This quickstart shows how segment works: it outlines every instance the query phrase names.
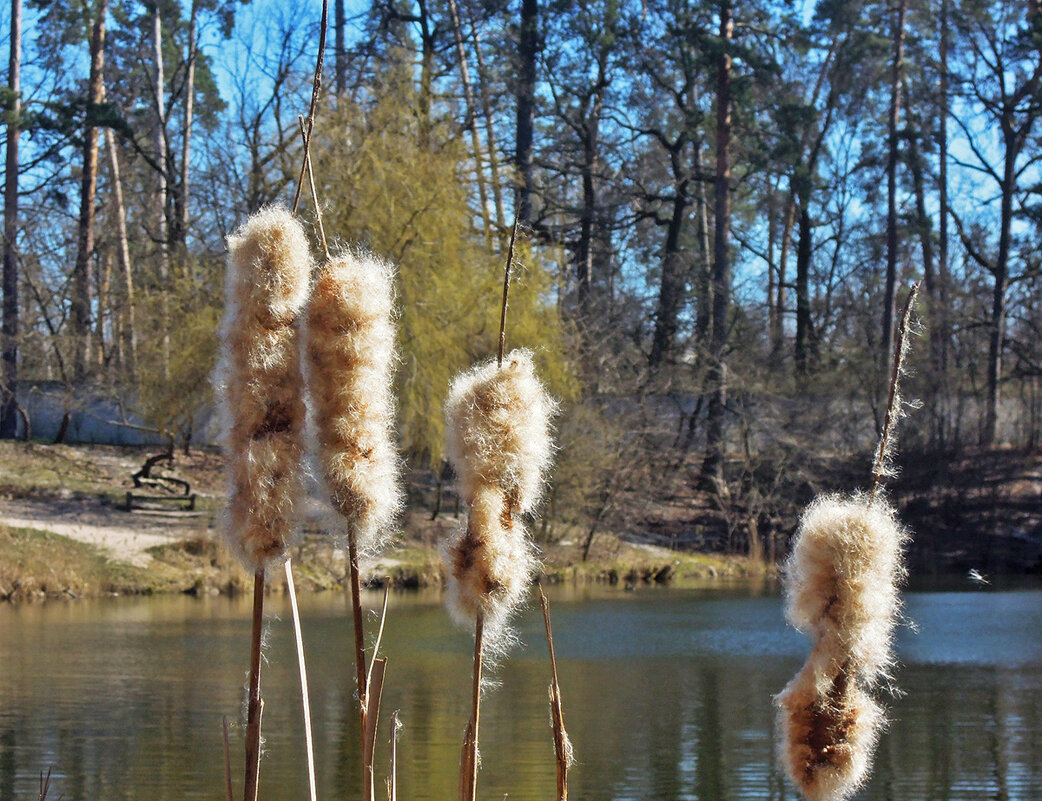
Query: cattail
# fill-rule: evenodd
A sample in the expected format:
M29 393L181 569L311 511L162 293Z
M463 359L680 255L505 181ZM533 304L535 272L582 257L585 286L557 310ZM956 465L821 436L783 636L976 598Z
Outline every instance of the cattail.
M804 667L777 698L782 757L790 776L809 801L838 801L851 795L867 777L873 750L884 721L883 711L869 694L893 664L892 634L900 609L898 586L905 574L901 551L908 534L896 521L894 509L882 499L858 495L851 498L828 496L815 500L804 514L791 556L785 566L787 617L793 625L815 637L814 648Z
M449 608L460 622L484 618L486 641L493 646L530 582L535 563L534 549L527 536L522 516L534 510L540 497L553 449L549 423L558 406L536 377L531 351L517 349L508 354L500 367L495 360L487 361L456 377L451 386L446 404L448 436L447 453L460 479L463 496L470 510L466 526L447 543L446 556L450 571Z
M223 352L219 376L227 421L225 443L229 456L230 497L225 528L232 548L249 568L260 572L270 560L281 557L295 528L295 511L303 492L301 469L305 413L296 322L306 299L312 262L303 228L286 210L274 206L256 213L228 238L228 268L226 282L226 312L222 329Z
M376 547L399 511L402 496L398 483L398 460L392 436L394 411L391 382L394 359L393 290L393 267L371 255L348 252L329 260L319 271L306 314L306 350L309 396L313 421L312 427L322 472L331 503L348 524L348 530L362 552Z

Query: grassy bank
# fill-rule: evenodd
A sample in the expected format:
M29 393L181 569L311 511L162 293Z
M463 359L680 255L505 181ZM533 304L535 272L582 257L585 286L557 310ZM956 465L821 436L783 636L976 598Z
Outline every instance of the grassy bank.
M102 549L50 532L0 525L0 601L15 601L169 593L182 593L202 595L247 593L253 581L219 542L205 538L188 539L149 549L151 559L146 567L111 559ZM606 537L605 549L586 562L574 558L568 546L551 546L545 554L545 567L540 580L552 583L602 583L623 588L698 580L761 575L765 569L742 558L677 553L613 541L610 547ZM435 547L411 543L392 549L365 567L366 584L377 588L389 582L395 588L406 589L439 586L442 580L440 555ZM294 548L293 561L296 586L303 591L338 591L347 585L347 569L344 555L313 536ZM284 590L284 575L277 571L270 584L272 592Z

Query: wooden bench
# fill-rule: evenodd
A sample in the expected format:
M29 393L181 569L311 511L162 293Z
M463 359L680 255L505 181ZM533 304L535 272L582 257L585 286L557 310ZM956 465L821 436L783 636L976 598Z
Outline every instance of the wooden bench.
M177 503L186 504L185 510L189 511L194 511L196 506L196 493L181 495L160 495L137 493L129 490L126 494L125 507L126 511L131 511L135 503Z

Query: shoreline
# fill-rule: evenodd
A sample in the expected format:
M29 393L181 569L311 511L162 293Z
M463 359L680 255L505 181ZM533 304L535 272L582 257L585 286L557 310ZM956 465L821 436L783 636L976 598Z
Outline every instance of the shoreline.
M194 536L144 548L150 559L145 563L117 558L103 547L49 531L0 523L0 600L14 603L130 595L238 595L248 593L253 580L221 543L209 536ZM573 558L568 543L545 546L543 567L536 580L551 585L596 585L616 587L621 591L642 586L681 585L688 581L707 582L768 577L776 573L769 566L752 562L745 557L675 552L663 548L619 542L613 539L616 551L585 562ZM366 588L425 589L443 585L440 554L435 546L407 540L361 565ZM346 557L323 538L310 535L290 549L297 592L343 591L347 583ZM269 584L271 593L285 592L285 577L278 570Z

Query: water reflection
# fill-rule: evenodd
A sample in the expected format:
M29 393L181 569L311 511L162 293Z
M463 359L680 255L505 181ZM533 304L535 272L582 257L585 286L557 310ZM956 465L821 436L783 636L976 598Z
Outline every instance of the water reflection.
M39 771L54 768L53 795L70 799L213 799L222 796L221 714L238 719L246 665L249 609L246 600L173 598L0 608L0 801L36 797ZM571 796L578 801L795 799L774 758L771 697L795 673L810 646L783 624L780 599L759 589L659 591L556 598L554 615L566 718L579 761L572 775ZM857 797L863 801L965 801L1042 799L1042 590L1003 592L917 592L907 595L907 613L918 629L899 632L901 695L890 703L893 724L881 742L873 780ZM449 627L444 613L429 596L394 597L385 643L390 662L383 710L400 709L405 728L400 746L400 795L412 801L454 798L461 733L468 713L470 637ZM521 622L521 638L529 644L497 671L502 686L489 695L483 709L481 798L524 801L554 797L554 772L546 702L547 666L539 619L533 609ZM302 602L309 658L321 798L355 799L360 787L348 621L342 596L312 596ZM267 754L262 766L262 798L303 798L306 781L293 646L284 602L273 598L264 686ZM235 729L232 759L241 761L241 737Z

